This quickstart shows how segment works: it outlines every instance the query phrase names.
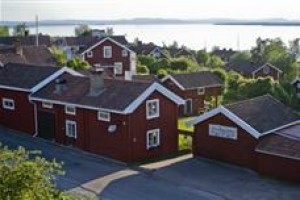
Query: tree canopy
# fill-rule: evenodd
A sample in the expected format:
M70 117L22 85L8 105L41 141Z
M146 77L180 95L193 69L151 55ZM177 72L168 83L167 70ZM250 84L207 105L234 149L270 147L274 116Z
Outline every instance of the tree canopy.
M40 156L40 152L34 151L28 151L21 147L16 150L9 150L8 148L1 145L0 148L0 199L7 200L64 200L69 199L67 196L57 189L54 183L55 176L59 176L64 174L61 169L62 165L54 160L50 162Z
M9 36L9 28L6 26L0 26L0 37L5 37Z

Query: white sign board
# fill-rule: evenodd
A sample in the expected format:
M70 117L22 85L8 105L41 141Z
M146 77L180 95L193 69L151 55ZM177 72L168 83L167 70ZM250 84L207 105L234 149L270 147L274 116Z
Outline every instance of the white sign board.
M235 140L237 140L237 128L225 126L220 125L216 125L210 124L209 127L209 136L224 138Z

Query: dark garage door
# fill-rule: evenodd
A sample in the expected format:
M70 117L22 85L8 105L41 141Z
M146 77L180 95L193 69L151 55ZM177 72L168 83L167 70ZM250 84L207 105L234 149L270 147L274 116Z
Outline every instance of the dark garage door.
M38 112L38 136L45 139L52 140L55 138L55 115L51 113L43 112Z

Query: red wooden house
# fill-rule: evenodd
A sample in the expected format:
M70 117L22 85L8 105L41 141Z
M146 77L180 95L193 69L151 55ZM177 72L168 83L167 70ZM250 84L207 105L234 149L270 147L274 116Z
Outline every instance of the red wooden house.
M177 150L178 142L177 130L178 106L184 103L182 99L158 83L152 82L139 82L111 79L105 79L100 75L95 72L90 77L75 76L68 74L63 74L35 93L31 95L30 100L33 101L37 108L37 120L36 124L38 136L55 141L61 144L74 146L81 149L97 154L128 162L136 161L169 153Z
M75 72L66 68L62 68L30 65L26 64L9 63L0 68L0 99L1 103L0 110L0 124L9 128L18 130L34 135L35 133L35 122L34 124L35 112L34 105L30 102L28 98L31 93L36 91L64 72L71 73L75 74Z
M223 81L220 80L218 76L208 71L200 71L202 72L188 73L178 74L174 74L168 75L161 80L162 84L169 89L181 97L186 101L185 105L181 107L180 112L180 116L188 116L197 115L205 109L205 101L210 99L214 96L216 105L218 101L218 96L221 95L223 86Z
M135 74L136 70L136 53L127 47L125 37L122 39L118 37L104 37L99 40L95 43L91 45L83 51L82 51L81 55L85 61L86 61L92 66L98 69L105 69L110 71L112 75L119 76L123 76L123 77L127 74Z
M300 176L297 170L299 171L300 159L300 138L299 133L300 129L299 122L299 117L289 108L269 95L265 95L256 98L218 107L200 116L190 123L195 126L195 131L193 143L193 155L222 161L250 168L263 174L296 181L300 181Z

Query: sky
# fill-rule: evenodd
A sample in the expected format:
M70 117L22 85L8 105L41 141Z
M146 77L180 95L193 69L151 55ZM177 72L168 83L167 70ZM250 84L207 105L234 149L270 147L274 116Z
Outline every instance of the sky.
M33 21L36 14L42 20L50 19L54 20L69 19L87 19L102 20L125 19L146 17L157 18L170 18L193 19L220 18L256 19L263 18L273 18L300 19L300 0L0 0L0 20L9 21Z

